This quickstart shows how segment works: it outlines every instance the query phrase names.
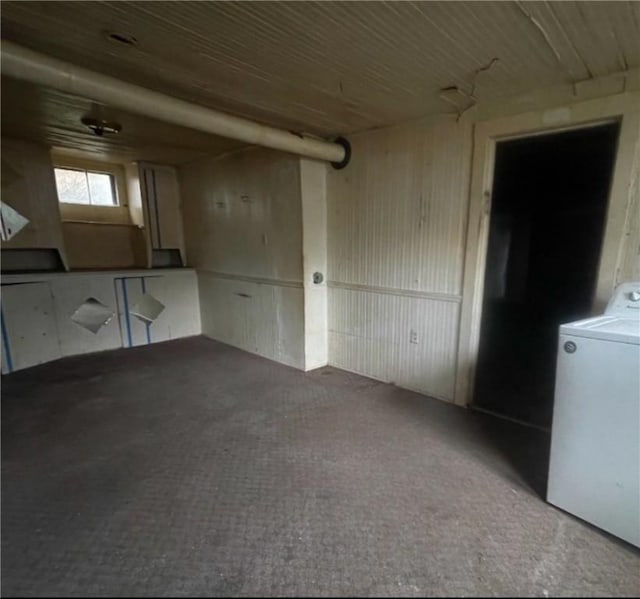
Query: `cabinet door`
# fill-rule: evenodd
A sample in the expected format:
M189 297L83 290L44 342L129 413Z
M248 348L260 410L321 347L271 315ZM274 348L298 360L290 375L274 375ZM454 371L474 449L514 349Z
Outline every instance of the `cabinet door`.
M114 278L114 287L118 310L118 320L120 324L122 344L125 348L149 344L153 341L151 323L145 322L133 314L137 305L146 291L146 278L139 276Z
M117 307L112 278L102 275L86 276L58 277L54 278L49 282L54 296L54 305L61 352L63 356L70 356L119 348L123 345L116 314ZM109 321L95 332L87 329L72 320L74 314L83 303L93 298L105 306L106 311L111 311L114 315Z
M124 347L132 347L200 334L200 324L197 279L193 270L162 275L119 277L114 279L121 333ZM138 309L143 302L145 296L150 296L152 305L159 301L162 309L150 320L145 320L136 315Z
M145 164L141 166L141 180L143 200L146 205L146 212L148 216L149 235L152 249L158 250L165 249L179 249L182 253L183 243L183 233L180 194L176 171L172 167L156 165Z
M197 280L195 272L177 272L158 277L145 277L147 292L163 304L165 308L152 325L152 342L168 340L200 334L200 321Z
M2 372L6 373L53 360L62 357L57 331L53 297L49 283L45 282L2 285Z

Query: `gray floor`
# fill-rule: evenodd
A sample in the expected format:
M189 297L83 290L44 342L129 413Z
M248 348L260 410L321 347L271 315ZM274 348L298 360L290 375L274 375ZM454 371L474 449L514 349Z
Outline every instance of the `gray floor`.
M330 368L306 374L200 337L156 345L64 360L2 378L2 595L521 595L636 595L640 590L640 552L542 502L548 446L545 434Z

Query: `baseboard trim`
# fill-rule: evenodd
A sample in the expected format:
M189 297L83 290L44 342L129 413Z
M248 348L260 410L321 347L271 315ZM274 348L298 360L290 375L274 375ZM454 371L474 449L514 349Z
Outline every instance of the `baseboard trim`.
M467 407L471 410L489 415L498 418L512 422L529 428L533 428L550 434L552 430L548 427L546 427L527 422L523 420L505 415L491 410L480 407L476 405L471 404Z

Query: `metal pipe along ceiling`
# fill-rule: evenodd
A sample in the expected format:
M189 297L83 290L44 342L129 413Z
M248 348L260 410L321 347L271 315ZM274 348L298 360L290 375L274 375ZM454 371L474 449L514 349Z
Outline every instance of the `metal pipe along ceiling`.
M345 140L335 143L309 138L304 138L286 131L229 115L82 68L27 49L10 42L2 41L2 74L88 98L134 113L150 116L160 120L252 144L271 148L315 159L329 161L338 167L344 166L348 160L349 148Z

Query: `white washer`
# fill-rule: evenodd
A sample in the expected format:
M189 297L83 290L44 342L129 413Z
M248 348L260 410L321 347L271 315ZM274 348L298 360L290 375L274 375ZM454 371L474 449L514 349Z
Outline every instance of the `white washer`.
M640 547L640 282L621 284L616 290L603 315L560 326L547 501L628 542Z

